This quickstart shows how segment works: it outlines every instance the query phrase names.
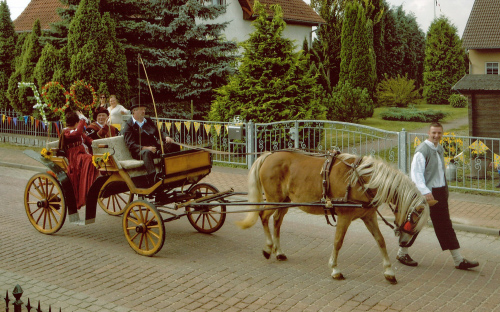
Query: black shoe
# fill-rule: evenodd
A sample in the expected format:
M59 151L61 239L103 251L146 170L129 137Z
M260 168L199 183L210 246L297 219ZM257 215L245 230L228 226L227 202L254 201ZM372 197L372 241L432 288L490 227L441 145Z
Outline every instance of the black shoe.
M464 258L461 263L457 266L454 267L457 269L464 270L468 270L469 268L473 268L479 266L479 263L476 261L471 261L467 260Z
M410 254L406 254L406 255L399 257L401 256L398 256L396 257L398 261L405 265L410 266L418 266L418 262L414 261L409 255Z

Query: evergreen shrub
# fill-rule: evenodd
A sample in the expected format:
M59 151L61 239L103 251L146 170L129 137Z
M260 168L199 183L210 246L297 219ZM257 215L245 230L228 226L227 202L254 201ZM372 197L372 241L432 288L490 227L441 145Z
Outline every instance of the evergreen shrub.
M452 94L449 98L448 100L451 106L455 108L462 108L467 107L468 101L466 97L462 95L458 94Z
M417 89L416 91L415 81L412 79L408 79L406 74L404 77L398 74L396 78L388 78L387 75L383 81L379 83L377 89L376 98L379 106L407 107L411 104L415 104L415 102L421 97Z
M345 83L339 83L326 104L328 110L327 115L327 120L335 120L345 122L350 122L355 123L362 119L365 119L373 116L374 110L374 106L373 101L370 96L367 89L353 88L347 80Z
M421 111L414 108L389 108L389 109L381 113L381 118L385 120L394 121L424 122L433 122L438 121L446 117L446 113L436 110L428 109L430 110Z

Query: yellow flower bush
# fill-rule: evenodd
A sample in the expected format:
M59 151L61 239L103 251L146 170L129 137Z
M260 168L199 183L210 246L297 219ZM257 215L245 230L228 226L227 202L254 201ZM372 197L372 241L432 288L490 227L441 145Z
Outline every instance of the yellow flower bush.
M440 144L443 146L444 150L444 157L452 158L461 153L464 149L464 144L462 139L460 138L456 138L455 133L451 132L446 132L441 140Z

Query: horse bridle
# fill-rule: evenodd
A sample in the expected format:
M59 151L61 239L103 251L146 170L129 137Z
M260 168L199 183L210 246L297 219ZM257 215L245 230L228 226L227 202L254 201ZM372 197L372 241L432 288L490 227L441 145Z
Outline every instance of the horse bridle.
M413 207L411 211L408 214L405 220L402 225L398 224L395 217L394 223L395 227L387 221L377 209L377 213L387 226L394 230L396 236L399 236L402 231L407 233L413 235L412 242L416 237L413 231L414 228L421 216L421 214ZM357 179L363 188L366 182L363 176L359 175L357 169L361 163L364 157L357 157L353 163L349 163L342 159L340 159L345 165L351 168L351 174L356 174ZM365 192L368 198L371 202L375 196L370 188L366 188ZM389 205L388 205L390 209L395 216L399 211L397 205L394 209Z

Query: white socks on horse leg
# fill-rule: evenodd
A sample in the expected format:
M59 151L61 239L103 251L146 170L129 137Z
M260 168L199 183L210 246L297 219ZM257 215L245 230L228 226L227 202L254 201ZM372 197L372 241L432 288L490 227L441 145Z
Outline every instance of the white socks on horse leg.
M450 250L451 255L452 255L455 266L458 266L463 260L463 258L460 252L460 251L459 247L458 249Z
M400 247L398 251L397 256L402 257L408 254L408 247Z

